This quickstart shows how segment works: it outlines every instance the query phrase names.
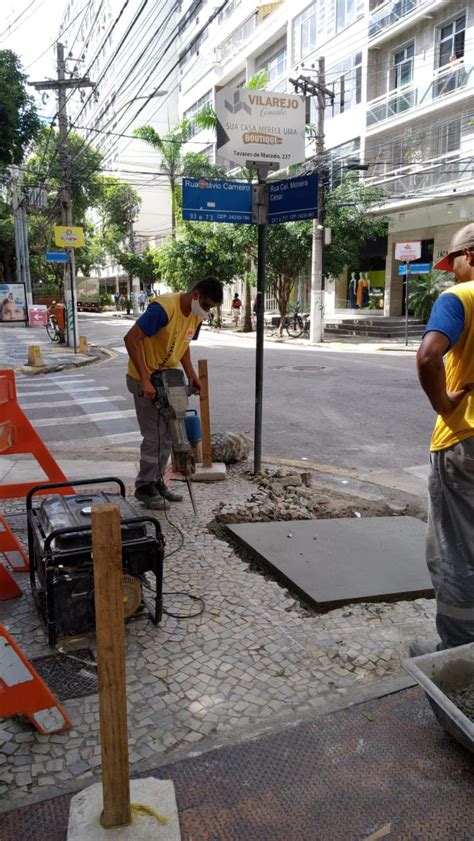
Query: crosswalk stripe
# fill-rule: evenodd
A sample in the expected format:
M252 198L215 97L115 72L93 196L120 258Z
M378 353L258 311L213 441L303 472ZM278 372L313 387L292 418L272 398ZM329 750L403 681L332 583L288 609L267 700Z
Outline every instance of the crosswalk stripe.
M85 379L81 380L58 381L58 386L68 386L77 384L79 386L85 383L93 383L96 381L93 379ZM44 388L46 382L46 385L53 385L49 377L45 381L41 382L34 382L28 383L28 388L39 389Z
M58 418L46 418L32 421L35 428L54 426L72 425L86 423L98 423L102 421L121 419L136 416L135 409L116 411L86 415L79 415L76 417L69 417L61 419L58 423Z
M17 397L32 397L57 395L62 393L58 389L41 391L40 393L36 391L31 391L24 389L17 389ZM109 387L105 386L78 386L70 390L72 395L85 392L95 392L110 391Z
M127 349L123 346L114 346L110 349L119 353L126 354L128 353Z
M128 398L121 396L116 396L112 398L108 395L99 397L78 397L77 399L73 399L61 401L43 401L32 403L27 403L23 404L25 409L50 408L55 409L58 407L62 407L77 406L85 404L125 401Z
M117 433L99 437L87 438L87 444L88 448L101 447L105 447L111 444L139 442L142 438L141 433L139 431L135 432ZM59 441L54 441L53 447L71 447L71 439L67 440Z

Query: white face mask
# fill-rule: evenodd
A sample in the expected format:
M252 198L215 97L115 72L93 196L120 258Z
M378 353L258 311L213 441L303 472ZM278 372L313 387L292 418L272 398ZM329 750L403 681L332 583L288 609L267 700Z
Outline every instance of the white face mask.
M197 299L193 298L191 301L191 310L194 315L202 319L207 318L208 314L200 305L199 298Z

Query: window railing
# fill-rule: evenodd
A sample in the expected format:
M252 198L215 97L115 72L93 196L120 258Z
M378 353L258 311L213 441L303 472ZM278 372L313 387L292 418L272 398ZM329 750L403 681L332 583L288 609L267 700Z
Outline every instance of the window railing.
M370 177L365 180L366 186L380 187L387 198L408 198L413 197L418 193L429 191L434 192L442 191L448 185L462 184L471 182L474 176L474 165L472 157L468 155L461 157L461 150L447 154L418 163L411 164Z
M405 17L409 15L414 11L423 6L429 6L432 0L390 0L390 2L377 6L370 15L369 20L369 39L377 37L380 33L396 24Z
M460 90L472 85L474 78L474 66L456 65L449 65L437 70L427 84L419 85L412 84L390 91L382 96L369 102L367 106L367 128L391 120L412 109L438 101L443 97L447 97Z

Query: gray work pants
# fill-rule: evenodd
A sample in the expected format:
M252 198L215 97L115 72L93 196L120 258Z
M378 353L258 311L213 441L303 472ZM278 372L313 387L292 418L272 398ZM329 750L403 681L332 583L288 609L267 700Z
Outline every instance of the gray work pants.
M158 481L163 475L171 453L171 438L168 424L164 420L158 413L152 401L141 397L141 383L127 374L127 388L133 396L138 423L143 439L140 450L140 467L135 483L136 488Z
M426 550L426 558L437 600L436 622L443 649L474 642L474 436L447 449L431 453L431 467L429 479L429 508Z

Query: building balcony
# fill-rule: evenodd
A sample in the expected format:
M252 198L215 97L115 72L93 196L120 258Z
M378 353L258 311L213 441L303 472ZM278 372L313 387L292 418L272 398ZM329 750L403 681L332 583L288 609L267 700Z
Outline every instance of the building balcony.
M367 103L367 133L371 134L378 130L382 130L396 122L403 122L449 104L472 94L472 89L474 81L474 66L461 63L459 67L451 65L438 69L425 83L419 84L412 83L391 91L378 98Z
M384 175L379 174L365 179L364 184L368 186L380 188L384 198L383 204L399 201L414 201L423 196L450 193L454 191L460 193L471 189L474 173L474 162L471 154L466 154L459 149L444 155L390 170L387 165ZM423 151L419 150L422 157Z
M446 4L450 0L390 0L377 4L369 13L368 29L369 46L375 46L393 37L414 24L417 20L432 14L437 9Z

